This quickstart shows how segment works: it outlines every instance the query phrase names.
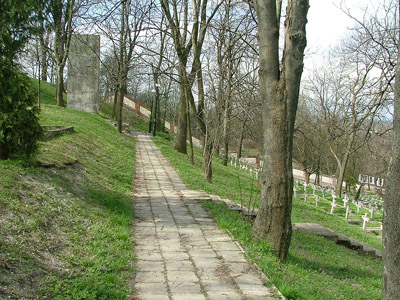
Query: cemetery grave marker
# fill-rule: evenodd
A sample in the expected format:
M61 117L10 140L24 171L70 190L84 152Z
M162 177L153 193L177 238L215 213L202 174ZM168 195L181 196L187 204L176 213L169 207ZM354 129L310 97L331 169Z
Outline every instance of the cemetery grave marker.
M349 220L349 215L351 211L350 208L350 206L347 206L346 209L345 221L348 222Z
M316 207L318 207L320 202L320 198L319 195L316 195L315 200Z
M368 216L368 213L366 213L366 214L362 216L363 222L363 228L362 226L363 231L366 231L367 224L370 220Z

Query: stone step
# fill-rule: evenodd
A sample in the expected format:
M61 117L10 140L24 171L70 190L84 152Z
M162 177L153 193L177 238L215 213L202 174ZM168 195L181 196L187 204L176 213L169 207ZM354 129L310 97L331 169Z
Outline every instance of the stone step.
M300 231L318 235L333 241L337 244L344 246L350 249L359 251L361 254L368 255L378 258L382 258L382 254L380 250L374 248L364 243L358 241L336 232L328 228L326 228L316 223L294 223L293 226L294 230L298 230Z

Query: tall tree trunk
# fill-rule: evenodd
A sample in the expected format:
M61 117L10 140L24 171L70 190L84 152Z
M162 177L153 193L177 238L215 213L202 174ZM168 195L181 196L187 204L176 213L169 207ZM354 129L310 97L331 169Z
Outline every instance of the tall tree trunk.
M163 131L163 124L161 114L161 98L159 92L158 95L156 94L157 109L156 112L156 131L160 131L159 132Z
M193 142L192 138L191 123L190 107L188 104L187 109L187 116L188 120L187 121L188 127L188 131L190 147L190 160L192 165L194 165L194 157Z
M345 173L350 156L351 150L352 149L355 137L355 129L352 134L350 136L346 146L345 152L342 157L341 161L340 161L338 156L331 150L335 157L336 158L338 171L337 174L337 181L335 190L335 194L339 197L341 197L342 189Z
M180 96L179 105L177 131L175 139L174 148L176 150L181 153L186 154L187 154L187 146L186 142L187 134L187 107L186 109L187 103L187 98L186 91L187 87L183 86L185 85L185 83L181 81L183 80L181 76L180 89Z
M116 115L118 99L118 88L116 84L115 87L113 102L112 113L111 117L116 120L117 115Z
M348 160L349 159L344 157L343 160L339 166L338 164L338 173L336 185L335 192L336 196L341 197L342 189L344 178L346 168Z
M228 158L229 144L228 139L229 119L229 112L230 106L229 108L229 103L231 96L231 71L229 68L228 75L228 79L227 86L228 84L227 90L227 94L225 98L224 96L224 101L223 124L223 143L224 151L222 164L227 167Z
M37 89L38 97L38 106L40 112L41 109L41 76L40 78L41 70L41 65L39 60L38 69L39 73L38 74L38 91ZM39 56L39 51L38 54Z
M392 148L392 152L389 170L386 180L386 189L384 205L383 230L383 300L400 299L400 286L399 282L400 274L400 184L400 97L400 57L398 57L396 69L396 74L394 98L394 138ZM400 10L400 0L398 3Z
M126 85L127 68L125 60L126 42L125 22L126 16L126 0L121 3L121 19L120 36L119 51L120 49L119 58L119 62L120 66L119 71L120 71L119 78L119 107L117 121L117 132L122 133L122 124L123 102L126 88L124 88L125 83Z
M206 182L212 182L212 169L213 147L212 138L210 133L208 130L205 118L206 117L204 112L205 104L205 97L204 90L202 69L201 65L200 56L195 54L198 53L197 45L193 46L195 56L194 61L194 70L196 70L198 93L197 121L202 135L203 149L203 172L204 178ZM194 95L190 94L191 98L191 103L194 104L193 96Z
M239 144L237 157L239 160L242 156L242 150L244 137L245 127L245 122L242 122L242 124L240 134Z
M56 95L56 102L58 106L65 107L64 98L63 99L64 83L64 78L63 74L64 70L64 65L61 65L57 66L57 76Z
M160 131L161 125L161 112L160 97L160 93L158 81L158 74L156 75L154 75L155 91L155 101L154 120L154 136L157 131Z
M120 87L119 92L118 108L117 123L117 132L122 133L122 122L123 106L124 94L123 87Z
M40 34L39 38L40 46L40 54L41 58L39 63L42 71L41 76L41 80L46 81L47 81L48 73L48 69L49 65L48 60L48 52L50 37L51 31L45 28L43 20L41 20L40 23Z
M75 0L70 0L65 3L61 0L57 0L51 3L51 11L53 18L55 35L54 46L54 53L57 66L57 72L56 97L57 105L59 106L66 107L63 99L64 85L63 81L64 79L63 72L64 74L64 68L68 58L69 52L70 43L72 35L72 20L74 12Z
M211 183L212 181L212 166L213 150L213 146L210 135L206 134L204 138L203 146L204 144L203 153L203 172L205 181Z
M255 5L258 17L260 59L259 76L260 95L263 105L263 127L264 149L261 199L260 206L252 231L253 236L257 239L267 238L274 252L282 262L286 260L290 243L292 230L291 219L293 175L292 170L292 149L294 125L296 115L300 83L303 67L304 50L306 45L305 26L307 22L306 18L309 6L308 0L289 0L286 14L285 29L285 42L281 70L279 60L279 18L280 12L277 13L276 0L256 0Z
M304 170L305 178L305 183L308 185L310 181L310 174L305 171L307 170Z
M257 239L266 238L272 245L274 252L281 260L285 260L288 252L292 232L291 217L292 195L290 191L290 183L287 168L288 154L286 150L288 145L288 136L286 114L286 102L284 98L284 92L281 88L274 97L264 104L263 112L264 112L263 124L264 132L264 149L261 199L258 214L253 229L253 234ZM267 94L260 93L261 98L266 99ZM262 88L260 81L260 89Z
M224 133L224 141L223 145L224 147L224 151L222 163L225 166L227 166L228 161L228 157L229 147L228 138L227 134ZM225 127L224 130L225 132Z

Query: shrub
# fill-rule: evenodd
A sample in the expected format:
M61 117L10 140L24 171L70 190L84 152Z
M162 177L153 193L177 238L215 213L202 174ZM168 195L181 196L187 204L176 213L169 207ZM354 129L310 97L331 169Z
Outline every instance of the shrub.
M39 121L36 115L38 108L34 106L35 96L29 90L29 86L30 82L28 77L19 71L12 63L5 59L0 58L0 159L6 159L13 155L19 155L30 156L37 148L37 142L42 134L42 130L39 124Z

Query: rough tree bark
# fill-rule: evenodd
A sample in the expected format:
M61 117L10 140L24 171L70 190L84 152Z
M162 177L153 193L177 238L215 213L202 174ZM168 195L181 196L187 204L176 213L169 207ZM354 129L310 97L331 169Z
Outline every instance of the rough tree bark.
M58 106L65 107L64 98L63 100L64 86L64 70L65 64L62 64L57 67L56 95L56 99L57 103Z
M177 132L175 138L174 149L179 152L185 154L187 154L187 146L186 142L187 132L187 109L186 90L184 86L184 83L180 83L180 94L178 117ZM181 81L182 81L183 76L180 75Z
M125 92L124 85L126 84L125 69L128 66L125 66L125 58L126 40L125 24L126 18L126 0L121 3L121 20L120 31L119 62L120 65L119 70L119 105L117 121L117 132L122 133L122 121L123 103Z
M274 252L281 261L286 260L290 243L292 230L291 219L292 196L293 190L292 155L294 125L297 108L300 82L303 69L303 59L306 42L306 33L305 29L309 4L308 0L289 0L287 8L285 26L285 43L281 69L279 62L279 21L280 12L277 8L276 0L255 0L255 6L258 18L260 63L259 74L260 96L263 106L264 165L263 169L261 198L259 211L252 231L253 237L257 239L266 238L270 243Z
M399 282L400 274L400 188L399 184L400 180L400 60L398 57L396 69L396 75L394 99L394 136L390 166L386 181L386 192L384 204L383 233L383 300L400 299L400 286ZM400 8L400 0L399 2L399 10Z

